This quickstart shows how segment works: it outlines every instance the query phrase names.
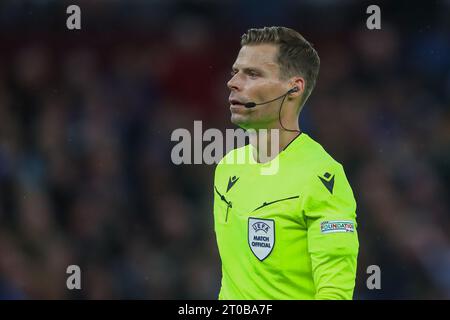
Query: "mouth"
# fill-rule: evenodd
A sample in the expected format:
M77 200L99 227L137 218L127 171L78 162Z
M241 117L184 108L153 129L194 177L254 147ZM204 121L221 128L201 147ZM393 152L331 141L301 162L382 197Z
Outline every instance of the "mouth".
M245 104L240 101L235 99L229 99L229 104L230 102L231 107L246 107L243 105Z

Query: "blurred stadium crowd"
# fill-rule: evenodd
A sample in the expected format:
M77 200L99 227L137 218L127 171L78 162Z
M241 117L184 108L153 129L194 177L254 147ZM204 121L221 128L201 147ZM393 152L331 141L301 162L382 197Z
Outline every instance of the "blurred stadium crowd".
M253 10L255 2L162 1L134 2L79 1L82 11L82 31L65 31L65 6L52 1L3 1L0 5L0 241L0 299L216 299L220 284L220 263L214 236L212 209L214 166L200 165L174 166L170 161L171 132L177 128L191 128L194 120L203 120L203 127L230 128L226 83L231 65L239 49L240 36L248 27L278 24L295 28L316 46L322 61L318 83L301 116L301 128L321 143L344 167L357 199L360 242L360 252L355 299L450 299L450 41L450 5L419 13L424 18L419 22L394 16L378 32L365 29L365 12L363 7L332 6L333 1L323 1L321 6L308 1L302 6L283 1L266 3ZM66 287L66 267L72 264L79 265L82 272L82 291L69 291ZM366 268L370 265L380 265L382 290L368 290ZM317 20L325 15L330 16L325 25Z

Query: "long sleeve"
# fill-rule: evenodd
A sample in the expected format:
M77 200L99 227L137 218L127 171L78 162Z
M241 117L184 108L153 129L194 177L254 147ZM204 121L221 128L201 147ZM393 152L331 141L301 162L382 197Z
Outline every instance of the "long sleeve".
M335 163L320 174L314 177L303 200L304 215L308 231L308 251L311 258L313 277L316 290L316 299L352 299L355 283L357 260L359 245L356 227L356 201L341 164Z

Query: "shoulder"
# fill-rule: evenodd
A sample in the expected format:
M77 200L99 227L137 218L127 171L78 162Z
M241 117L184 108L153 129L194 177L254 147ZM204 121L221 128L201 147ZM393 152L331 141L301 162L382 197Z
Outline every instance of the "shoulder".
M248 159L245 157L248 153L249 149L249 145L246 145L241 147L232 150L227 153L218 163L216 168L225 165L230 165L235 164L238 160L243 159Z
M310 217L316 217L324 215L335 218L338 217L344 217L354 219L356 215L356 202L352 188L346 175L342 164L335 159L317 142L311 139L309 143L307 167L308 173L303 189L302 205L304 212Z
M318 142L312 138L307 135L305 137L305 148L304 152L305 156L305 163L309 168L311 173L316 174L324 174L328 171L332 171L341 170L343 167L341 163L336 160L333 156L329 154L327 150Z
M250 148L249 145L245 145L245 146L233 149L226 154L217 164L215 168L215 172L216 178L221 173L225 174L229 171L236 171L236 164L244 164L248 163L249 156L249 152Z
M306 193L318 199L325 201L353 197L352 190L344 170L343 165L327 152L322 145L308 136L305 145L305 164L303 169L307 171L304 183L305 183L304 189Z

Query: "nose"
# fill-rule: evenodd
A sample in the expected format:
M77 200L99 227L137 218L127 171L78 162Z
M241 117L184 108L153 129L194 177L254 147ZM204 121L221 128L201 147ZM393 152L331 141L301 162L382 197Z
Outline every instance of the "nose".
M240 86L239 82L237 78L237 74L235 74L227 83L228 88L232 91L238 91L240 90Z

